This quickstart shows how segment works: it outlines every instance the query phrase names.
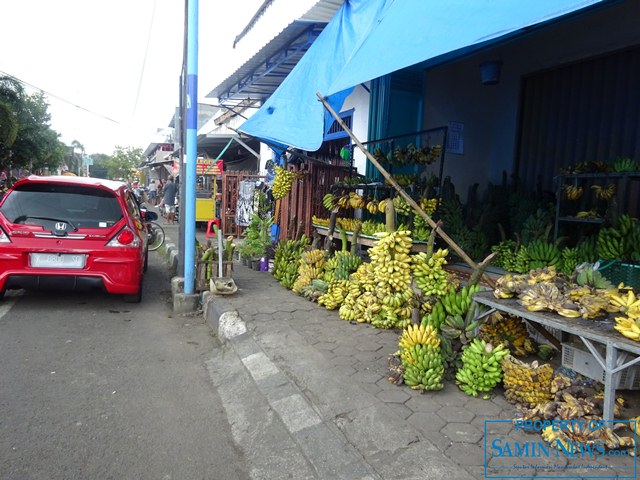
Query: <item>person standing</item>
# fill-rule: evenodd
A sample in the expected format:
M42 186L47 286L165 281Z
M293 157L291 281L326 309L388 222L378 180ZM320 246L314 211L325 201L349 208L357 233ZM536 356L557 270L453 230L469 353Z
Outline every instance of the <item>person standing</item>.
M156 200L157 196L157 184L155 180L151 180L151 181L148 188L148 197L151 204L155 206L157 204Z
M172 176L169 176L163 188L164 195L163 196L163 203L165 208L166 218L166 224L173 224L175 220L175 204L177 189Z

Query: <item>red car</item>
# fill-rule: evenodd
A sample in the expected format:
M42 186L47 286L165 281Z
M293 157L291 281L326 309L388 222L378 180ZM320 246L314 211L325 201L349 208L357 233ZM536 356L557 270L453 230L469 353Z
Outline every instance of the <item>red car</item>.
M100 179L69 176L31 176L15 183L0 201L0 298L9 289L33 289L48 288L74 290L104 289L111 294L123 294L128 302L141 302L143 275L148 263L147 237L143 214L132 192L125 183ZM146 218L153 221L154 212L145 212Z

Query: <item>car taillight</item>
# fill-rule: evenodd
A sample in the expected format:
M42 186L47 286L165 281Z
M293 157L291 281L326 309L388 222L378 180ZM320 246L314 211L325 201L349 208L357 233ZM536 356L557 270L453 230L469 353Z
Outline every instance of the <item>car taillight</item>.
M114 247L138 247L140 244L140 240L131 229L125 227L110 241L107 244L107 246Z
M1 227L0 230L0 243L11 243L11 241L9 238L9 237Z

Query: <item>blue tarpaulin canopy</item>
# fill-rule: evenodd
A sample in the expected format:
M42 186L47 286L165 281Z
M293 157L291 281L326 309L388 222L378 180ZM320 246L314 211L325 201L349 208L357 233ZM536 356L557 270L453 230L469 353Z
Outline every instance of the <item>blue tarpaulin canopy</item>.
M332 124L316 94L327 95L330 105L339 112L345 99L356 85L416 64L437 63L485 46L507 36L519 34L532 27L605 1L601 0L346 0L313 44L280 86L258 111L240 127L240 131L268 142L311 151L317 150L322 144L324 131Z

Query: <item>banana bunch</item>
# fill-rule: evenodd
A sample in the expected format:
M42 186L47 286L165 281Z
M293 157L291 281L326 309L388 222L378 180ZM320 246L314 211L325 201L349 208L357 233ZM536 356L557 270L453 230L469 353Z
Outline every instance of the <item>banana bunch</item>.
M582 315L577 306L572 302L568 301L554 283L539 283L526 288L518 297L518 303L524 306L530 311L554 311L563 316L570 318L577 318Z
M564 197L568 200L573 200L571 201L577 200L581 198L583 194L583 186L577 186L570 184L565 184L563 187L563 191Z
M584 211L580 211L575 214L576 218L589 219L596 219L600 218L600 215L598 214L597 210L593 209L592 210Z
M275 250L273 275L286 289L291 289L298 276L298 266L300 258L303 252L309 244L309 238L304 235L298 240L280 240L277 245Z
M529 268L533 269L548 266L555 266L560 262L561 254L560 250L555 244L542 241L543 240L534 240L527 245L527 251L529 259Z
M479 392L487 392L492 390L502 380L502 371L501 364L504 357L510 353L501 343L496 347L485 341L476 338L469 344L465 348L462 355L462 367L457 370L456 375L456 382L462 391L471 396L477 396Z
M553 369L550 364L538 365L537 360L530 364L521 361L510 355L506 355L502 362L503 378L503 382L505 390L505 397L509 402L513 403L529 405L535 405L550 401L554 398L551 390L553 375Z
M518 249L518 245L516 241L512 240L504 240L499 243L491 247L491 252L497 254L493 261L493 264L506 270L512 273L516 254Z
M575 283L579 286L586 286L602 290L608 290L613 288L611 282L604 277L595 264L583 264L577 269L575 277Z
M412 241L408 231L398 231L393 233L381 232L375 233L379 239L369 251L370 262L362 264L351 276L351 282L357 286L358 295L347 295L339 310L340 318L347 320L370 323L377 328L401 328L411 323L413 293L410 287L411 279L411 259L409 255L412 245Z
M405 328L399 342L401 350L401 359L404 370L404 383L414 389L427 390L440 390L444 387L442 380L444 370L442 358L440 351L440 340L436 331L429 326L411 324Z
M393 176L394 180L401 186L407 186L412 185L416 182L417 178L417 175L396 174L394 175ZM384 182L388 184L391 183L387 180Z
M633 260L637 258L640 253L640 227L634 219L625 214L618 217L618 228L610 227L606 228L602 228L598 234L596 242L597 248L597 252L600 258L607 260L624 259Z
M424 198L421 198L419 204L422 209L427 215L431 216L436 210L438 206L438 199L436 198L432 198L430 199L426 197L422 197Z
M636 341L640 341L640 320L629 318L631 317L616 317L615 320L616 323L613 328L627 338Z
M373 199L366 203L366 207L365 207L370 214L375 214L379 213L378 206L379 206L379 202L376 198Z
M558 265L558 270L567 275L571 275L579 264L582 263L579 258L579 253L577 248L566 247L561 250L560 255L560 261Z
M323 250L316 249L314 250L306 251L302 253L299 263L298 272L298 277L292 287L292 291L299 294L304 286L311 284L312 280L318 279L322 279L323 275L323 269L325 262L325 251Z
M392 199L397 214L408 216L412 213L413 209L401 195L398 195Z
M447 293L449 282L449 274L443 269L447 262L446 258L449 253L447 249L439 249L430 256L425 252L421 252L413 256L412 261L412 272L418 289L426 296L443 296Z
M504 314L496 311L484 322L480 326L478 333L478 338L492 344L501 344L510 349L511 353L516 356L524 356L536 352L536 348L522 319L514 315Z
M636 296L633 290L629 289L626 294L622 294L616 293L609 296L609 300L613 308L611 312L620 312L625 314L632 319L640 319L640 296Z
M340 228L344 230L349 232L353 232L361 226L362 222L358 219L347 218L343 217L339 217L336 221L336 225Z
M436 348L440 346L440 340L436 330L430 326L411 324L404 328L403 330L398 344L402 352L410 350L414 345L424 345Z
M349 251L344 250L342 251L337 251L334 256L327 260L324 270L324 280L328 282L335 280L348 280L351 273L355 272L362 262L362 260L359 256L351 254Z
M285 169L279 166L276 166L275 169L276 174L274 180L272 188L272 194L275 200L280 199L285 197L289 192L291 188L296 175L294 172Z
M530 260L527 245L521 245L517 251L512 265L513 269L509 270L517 273L526 273L530 271Z
M332 193L328 193L324 195L322 199L322 203L325 208L330 211L333 210L335 201L335 195Z
M640 169L638 163L634 160L628 157L617 157L614 161L612 165L612 170L615 172L631 172L636 171Z
M447 317L447 313L442 302L438 299L433 305L428 313L421 318L421 324L426 325L431 325L434 329L439 330L444 323Z
M312 224L325 227L329 227L330 219L328 218L321 218L314 215L312 217Z
M600 185L592 185L591 188L594 192L597 199L602 200L611 200L615 195L617 190L615 184L611 183L604 187Z
M340 306L344 301L349 292L349 280L333 280L329 282L326 293L318 298L318 304L323 306L329 310L334 310Z
M365 208L366 204L366 202L364 198L358 194L354 192L350 192L349 195L349 206L353 209L360 209Z
M554 266L551 266L530 270L528 274L515 274L509 273L504 275L497 280L494 295L497 298L511 298L521 293L530 286L540 283L546 283L553 282L557 276L557 272Z
M636 436L640 436L640 416L637 417L633 418L631 423L630 421L630 425L631 427L634 431Z
M415 226L415 223L412 232L412 236L414 240L419 241L426 242L429 238L431 233L431 229L427 227L423 226ZM420 217L416 217L416 219L418 218Z
M444 372L443 361L438 348L422 345L416 345L410 350L405 352L403 358L404 374L404 383L413 389L429 391L442 390L444 387L442 380Z
M472 295L480 289L479 285L468 285L463 287L458 290L455 285L450 285L447 293L440 297L439 301L442 302L445 312L449 315L459 315L463 316L467 314L472 301Z
M378 201L378 212L381 213L385 213L386 211L386 203L389 201L393 201L390 199L383 199Z
M381 222L376 222L372 220L367 220L362 223L361 234L372 236L376 234L374 233L381 232L385 232L386 228L385 224Z

